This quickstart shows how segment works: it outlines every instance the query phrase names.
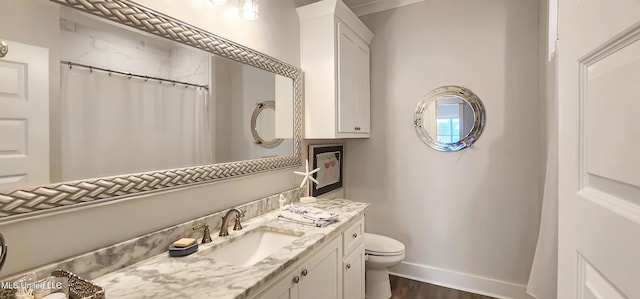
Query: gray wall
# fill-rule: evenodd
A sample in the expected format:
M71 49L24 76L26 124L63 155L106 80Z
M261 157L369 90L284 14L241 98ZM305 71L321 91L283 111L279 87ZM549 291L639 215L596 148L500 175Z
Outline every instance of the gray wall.
M384 234L402 241L406 246L406 262L392 270L400 274L459 288L517 298L523 297L536 242L541 192L541 123L538 90L538 0L511 1L507 0L431 0L363 17L363 21L376 35L371 46L371 112L371 139L346 140L346 197L356 200L371 202L366 224L367 231ZM435 151L420 141L413 126L413 113L420 98L434 88L452 84L467 87L480 97L487 109L487 121L484 133L473 147L459 152L447 153Z

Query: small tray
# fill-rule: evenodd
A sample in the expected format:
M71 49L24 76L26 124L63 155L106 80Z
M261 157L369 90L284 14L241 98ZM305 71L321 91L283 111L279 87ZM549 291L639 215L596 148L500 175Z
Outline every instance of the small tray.
M52 272L51 275L57 277L63 277L68 278L69 292L69 298L74 299L105 299L105 289L90 282L66 270L57 269ZM0 291L0 299L14 299L15 295L16 289L6 288L2 288Z
M105 292L104 288L96 285L89 281L79 277L72 273L65 270L57 269L52 272L52 276L61 277L65 277L69 279L69 297L72 299L105 299Z

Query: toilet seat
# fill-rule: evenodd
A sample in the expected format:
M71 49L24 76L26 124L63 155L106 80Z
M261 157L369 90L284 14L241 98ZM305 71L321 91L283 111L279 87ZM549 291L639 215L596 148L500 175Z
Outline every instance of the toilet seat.
M367 255L380 256L393 256L404 255L404 251L405 249L404 244L394 239L385 236L369 233L365 233L364 239L365 247L365 252Z

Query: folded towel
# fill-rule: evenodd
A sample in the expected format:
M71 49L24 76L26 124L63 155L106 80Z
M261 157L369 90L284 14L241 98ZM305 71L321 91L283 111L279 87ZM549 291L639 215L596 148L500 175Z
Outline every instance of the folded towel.
M291 204L284 208L295 213L303 216L306 218L314 220L337 220L338 214L333 212L329 212L318 208L298 205L294 204Z
M310 225L318 227L323 227L329 225L337 220L316 220L310 219L298 214L288 211L281 211L277 218L280 220L287 221L306 225Z
M338 214L331 212L325 211L317 208L300 206L293 204L284 207L284 209L280 211L278 218L282 220L287 221L293 222L301 224L311 225L319 227L323 227L337 221L338 217Z

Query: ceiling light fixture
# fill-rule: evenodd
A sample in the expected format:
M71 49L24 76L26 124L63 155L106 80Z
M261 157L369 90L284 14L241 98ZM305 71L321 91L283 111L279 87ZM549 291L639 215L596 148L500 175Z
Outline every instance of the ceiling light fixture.
M258 11L258 1L256 0L241 0L242 5L238 11L240 17L247 20L253 20L258 19L259 16Z

